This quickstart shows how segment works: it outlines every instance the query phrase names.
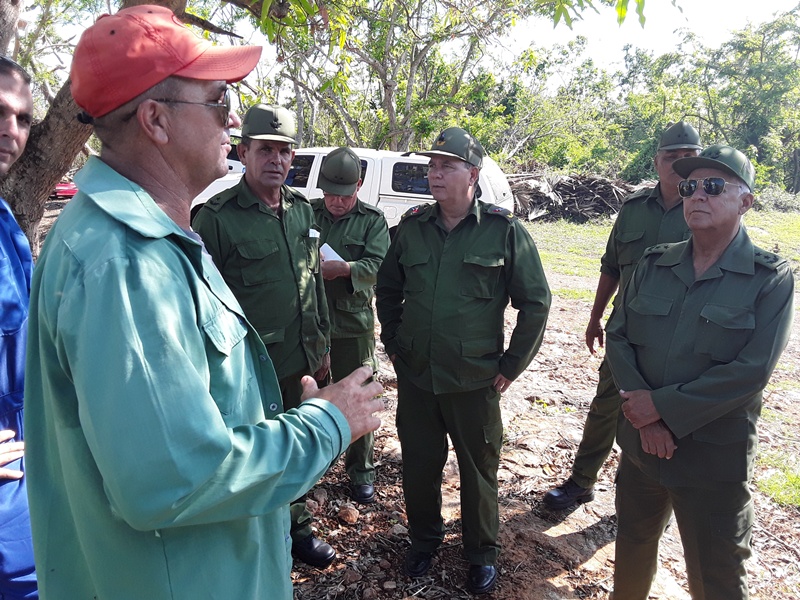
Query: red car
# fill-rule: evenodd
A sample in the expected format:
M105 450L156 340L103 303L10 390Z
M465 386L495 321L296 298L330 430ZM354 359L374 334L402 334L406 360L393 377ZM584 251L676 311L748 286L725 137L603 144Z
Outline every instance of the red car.
M57 199L64 198L72 198L78 191L78 189L74 183L70 182L58 182L49 197Z

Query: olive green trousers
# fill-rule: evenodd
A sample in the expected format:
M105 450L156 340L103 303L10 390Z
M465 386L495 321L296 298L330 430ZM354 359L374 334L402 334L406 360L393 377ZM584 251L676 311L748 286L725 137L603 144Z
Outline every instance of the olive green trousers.
M495 565L500 549L497 539L499 527L498 490L497 476L503 431L499 402L500 394L490 387L461 393L438 394L419 388L398 374L398 392L397 427L403 458L403 487L412 548L421 552L433 552L441 543L446 532L441 513L441 484L448 453L448 435L452 441L458 461L461 492L461 505L463 548L467 560L474 565Z

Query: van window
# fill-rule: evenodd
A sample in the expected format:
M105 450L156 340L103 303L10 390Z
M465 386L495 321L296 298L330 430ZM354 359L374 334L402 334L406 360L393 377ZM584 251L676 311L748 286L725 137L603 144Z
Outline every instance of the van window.
M361 173L360 178L362 183L366 181L367 167L367 161L363 159L360 159L361 169ZM321 169L328 157L327 158L327 154L323 159L321 165L320 169ZM296 163L296 158L295 161ZM294 167L294 162L293 165Z
M293 161L287 177L285 181L286 185L297 188L303 188L307 186L314 160L315 155L296 155Z
M428 167L427 164L397 162L393 165L392 174L392 190L397 192L404 193L423 194L430 195L430 191L427 178Z

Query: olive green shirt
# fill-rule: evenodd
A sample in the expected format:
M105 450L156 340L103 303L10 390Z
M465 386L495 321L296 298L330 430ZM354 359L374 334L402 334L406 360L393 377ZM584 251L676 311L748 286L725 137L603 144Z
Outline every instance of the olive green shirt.
M475 200L468 215L448 233L439 219L439 206L434 204L415 207L404 215L378 274L376 307L382 328L381 337L388 355L396 355L395 368L419 387L437 394L475 390L490 385L498 372L511 381L516 379L532 360L542 341L551 300L551 296L535 243L524 226L506 209ZM504 312L509 300L519 313L508 347L504 349Z
M638 431L620 414L617 436L620 447L642 470L666 485L689 485L717 481L746 481L751 477L757 441L756 422L761 410L763 390L788 340L792 324L794 282L790 266L784 259L754 247L743 226L715 265L695 281L691 240L649 248L640 262L607 329L607 356L618 388L630 391L641 389L651 390L653 402L664 422L677 439L675 455L668 461L643 452Z
M200 236L228 285L240 303L248 319L260 335L274 364L279 379L304 371L312 373L318 369L329 344L330 326L323 279L319 269L319 231L315 227L313 210L303 195L287 186L281 188L281 217L254 195L242 177L240 183L210 199L193 219L193 228Z
M312 201L316 222L321 232L320 245L327 243L350 265L350 278L341 277L325 281L326 296L331 324L331 339L374 336L374 315L372 305L378 269L385 255L389 245L388 227L382 211L357 199L354 207L350 212L335 220L326 207L323 199Z
M623 290L631 276L636 265L648 247L659 244L676 242L688 239L691 233L684 219L682 200L670 209L666 209L658 183L654 188L640 190L627 197L618 214L608 239L605 253L601 260L601 272L619 280L619 291Z

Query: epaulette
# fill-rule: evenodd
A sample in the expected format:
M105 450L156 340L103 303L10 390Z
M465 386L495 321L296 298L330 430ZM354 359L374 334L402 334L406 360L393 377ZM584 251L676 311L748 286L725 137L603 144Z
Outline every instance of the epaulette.
M774 253L763 250L757 247L754 247L754 262L774 270L780 265L786 262L786 259Z
M493 215L503 217L509 221L513 221L516 217L513 212L505 208L492 204L488 204L484 210L485 214Z
M383 211L379 208L378 207L367 202L361 201L361 205L366 209L377 213L381 215L384 215Z
M418 216L425 214L430 208L433 204L422 204L413 207L406 211L401 217L401 221L409 217Z
M295 199L309 204L309 201L303 193L296 189L290 186L284 184L284 188L288 194L292 196L294 200Z
M636 190L627 196L622 200L623 204L628 202L632 200L649 197L655 188L656 187L644 187Z
M219 212L226 203L233 198L237 197L238 193L238 185L223 191L210 198L204 205L214 212Z
M668 250L676 244L673 243L665 243L656 245L646 248L643 254L643 258L650 255L655 254L663 254Z

